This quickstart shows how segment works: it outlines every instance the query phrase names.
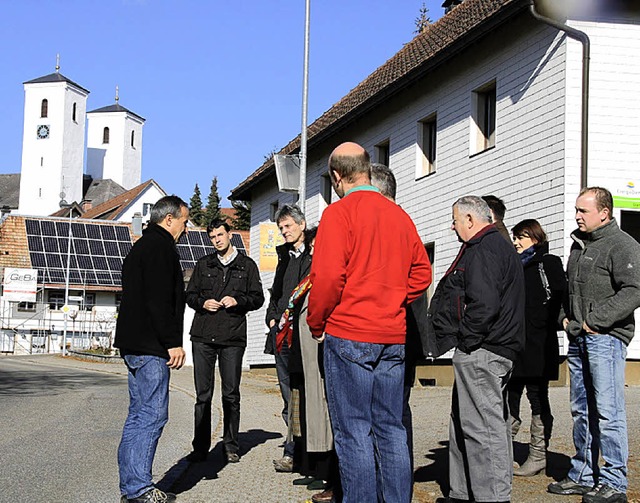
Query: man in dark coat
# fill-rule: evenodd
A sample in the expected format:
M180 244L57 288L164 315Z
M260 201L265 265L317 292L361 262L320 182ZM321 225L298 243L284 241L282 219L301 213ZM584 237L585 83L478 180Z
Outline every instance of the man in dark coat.
M242 369L242 361L247 342L246 314L261 307L264 302L264 296L258 268L252 259L241 253L231 244L231 228L225 221L217 220L207 226L208 234L216 250L215 254L205 256L197 262L187 288L187 304L196 311L190 334L193 350L196 395L193 451L188 457L189 461L197 462L205 460L211 445L211 406L214 387L214 373L216 360L218 360L221 383L224 427L223 438L226 462L239 462L238 434L240 419L240 384Z
M429 308L433 331L438 343L437 356L456 346L452 361L455 378L450 426L449 469L450 491L449 496L455 500L510 502L512 475L512 446L506 394L506 388L514 362L524 346L524 310L525 298L522 266L512 245L506 242L492 223L490 210L485 201L476 195L459 198L453 206L453 229L463 244L453 263L440 281Z
M152 465L159 438L168 419L169 387L169 369L180 369L186 360L182 345L184 308L185 304L183 276L175 243L185 231L189 213L186 203L176 196L165 196L152 207L149 224L124 261L122 275L122 300L119 311L114 346L119 348L128 369L128 381L130 401L128 417L125 422L118 454L121 493L126 501L162 503L176 501L175 495L165 493L154 487L152 480Z
M287 306L292 291L305 276L309 273L311 264L311 257L305 243L305 235L306 223L304 215L297 206L285 205L276 213L276 222L281 233L285 240L285 244L277 247L278 261L265 321L270 329L270 336L275 355L276 368L280 389L284 404L282 414L284 421L288 426L288 419L289 401L291 393L288 362L289 348L285 339L280 351L276 351L276 335L279 321ZM279 472L291 472L293 468L294 442L285 442L283 458L274 461L274 469Z

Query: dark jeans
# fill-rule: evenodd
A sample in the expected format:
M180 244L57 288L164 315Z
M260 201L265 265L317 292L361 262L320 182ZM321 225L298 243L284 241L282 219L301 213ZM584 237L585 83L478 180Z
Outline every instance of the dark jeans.
M546 441L550 440L553 421L549 399L549 380L544 378L512 377L507 386L510 415L521 422L520 412L521 398L525 388L531 408L532 415L539 415L544 425L544 433Z
M282 416L285 423L288 427L288 409L291 392L289 369L289 349L286 339L283 343L282 349L278 353L276 346L276 342L277 324L271 330L271 336L273 339L273 346L275 348L275 357L276 369L280 391L282 396L283 402ZM294 442L285 442L284 455L293 457L294 453Z
M192 444L195 451L204 453L208 452L211 446L211 406L214 389L215 365L217 358L221 382L221 388L223 412L223 439L225 451L235 453L239 452L238 437L240 418L240 385L244 347L226 346L197 342L192 342L194 365L194 377L196 393L195 416L195 430Z

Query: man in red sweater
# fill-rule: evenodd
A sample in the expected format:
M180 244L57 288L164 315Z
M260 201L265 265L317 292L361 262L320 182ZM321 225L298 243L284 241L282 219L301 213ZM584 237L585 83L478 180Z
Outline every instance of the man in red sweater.
M402 424L406 323L406 305L426 290L431 280L431 268L424 246L409 216L397 205L385 198L370 183L370 156L361 146L349 142L338 146L329 157L329 172L334 189L341 200L331 205L324 211L317 235L311 273L312 284L307 321L314 336L324 340L324 361L327 396L344 494L343 503L358 503L377 500L380 489L384 501L410 502L411 473L405 429Z

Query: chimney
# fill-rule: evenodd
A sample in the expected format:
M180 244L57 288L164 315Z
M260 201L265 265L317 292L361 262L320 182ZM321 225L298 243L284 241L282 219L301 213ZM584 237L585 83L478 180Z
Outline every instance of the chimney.
M136 212L133 216L132 221L132 227L133 235L137 237L141 236L142 234L142 216L140 212Z
M81 203L81 206L83 213L91 209L92 207L92 201L87 199L83 199Z

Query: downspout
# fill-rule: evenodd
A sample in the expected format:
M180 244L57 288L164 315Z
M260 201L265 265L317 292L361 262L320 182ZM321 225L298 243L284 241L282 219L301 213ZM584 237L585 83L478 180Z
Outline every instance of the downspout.
M586 33L539 14L536 10L534 0L530 0L530 11L534 18L559 30L564 32L569 37L582 43L583 49L582 74L582 116L581 139L581 174L580 185L582 189L587 186L588 164L588 117L589 95L589 75L590 53L590 40Z

